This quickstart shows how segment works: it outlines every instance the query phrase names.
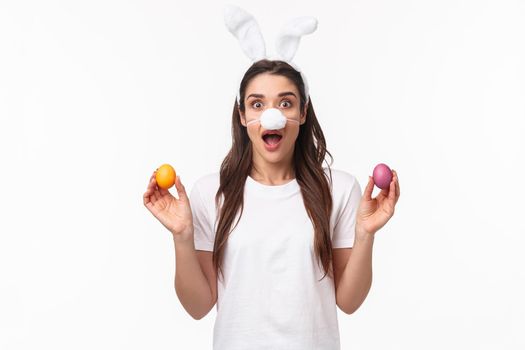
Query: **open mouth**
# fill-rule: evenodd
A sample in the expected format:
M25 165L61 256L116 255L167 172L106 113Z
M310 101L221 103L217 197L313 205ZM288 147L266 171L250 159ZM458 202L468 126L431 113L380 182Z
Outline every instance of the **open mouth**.
M278 134L266 134L262 136L262 137L264 141L267 145L277 145L280 141L282 138L282 136Z

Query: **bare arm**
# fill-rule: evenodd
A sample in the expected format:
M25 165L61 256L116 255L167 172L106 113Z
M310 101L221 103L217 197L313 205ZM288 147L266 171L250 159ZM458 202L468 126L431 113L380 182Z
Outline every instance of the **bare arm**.
M174 238L176 262L175 287L176 293L181 303L185 309L194 319L198 320L204 317L211 309L215 303L212 297L212 292L207 279L201 267L194 245L193 236L191 240L178 240Z
M336 290L336 296L337 304L341 310L350 315L357 310L364 301L370 289L372 281L372 251L374 238L373 234L368 237L355 240L350 257L341 274Z

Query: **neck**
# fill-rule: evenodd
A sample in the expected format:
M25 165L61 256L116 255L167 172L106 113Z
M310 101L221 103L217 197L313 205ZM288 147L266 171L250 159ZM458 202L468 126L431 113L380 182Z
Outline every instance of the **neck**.
M253 179L261 183L269 185L279 185L287 183L295 178L295 170L291 163L284 164L280 163L271 163L261 159L258 163L254 160L250 175Z

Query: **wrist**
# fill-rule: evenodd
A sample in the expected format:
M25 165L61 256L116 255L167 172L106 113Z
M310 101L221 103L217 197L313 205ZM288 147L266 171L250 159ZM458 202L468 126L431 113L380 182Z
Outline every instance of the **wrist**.
M373 242L375 237L375 232L373 233L371 233L359 228L356 228L355 235L355 242L358 243L362 243Z
M182 233L183 234L180 233L176 234L172 233L174 243L177 245L190 246L194 245L194 241L193 232L191 232L186 234Z

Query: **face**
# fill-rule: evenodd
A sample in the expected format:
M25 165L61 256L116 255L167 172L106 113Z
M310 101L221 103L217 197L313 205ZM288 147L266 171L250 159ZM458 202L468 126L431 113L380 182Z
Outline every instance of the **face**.
M267 73L263 73L254 77L249 83L246 89L244 102L245 104L245 111L244 115L239 109L241 124L246 127L247 122L259 118L263 111L269 108L276 108L280 110L286 118L297 120L300 124L287 121L286 126L278 131L283 135L276 149L272 149L267 145L262 137L265 130L259 122L251 123L247 128L248 135L252 143L254 156L256 161L261 159L269 162L276 163L280 162L285 163L291 162L293 154L295 142L299 132L300 125L304 124L306 116L306 105L303 111L300 110L300 97L298 89L293 82L286 77Z

